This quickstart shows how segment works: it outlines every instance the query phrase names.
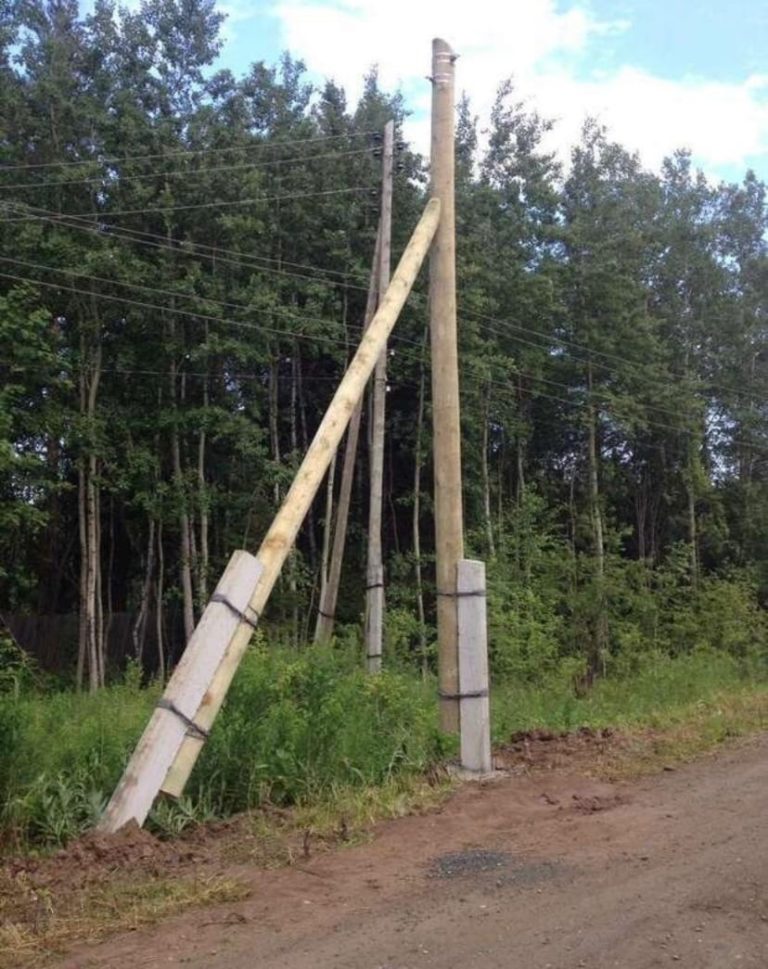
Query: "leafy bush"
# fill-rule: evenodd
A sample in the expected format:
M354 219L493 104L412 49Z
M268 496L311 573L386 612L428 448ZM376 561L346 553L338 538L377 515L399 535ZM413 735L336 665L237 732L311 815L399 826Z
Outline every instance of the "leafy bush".
M359 667L359 653L312 647L299 654L271 653L262 648L249 653L190 784L197 797L206 796L220 814L254 806L265 799L285 804L318 794L338 784L375 784L399 770L420 770L438 754L434 691L412 677L389 672L370 678Z
M358 667L357 652L313 648L300 653L281 650L268 652L262 646L248 653L189 785L187 796L176 804L158 803L151 820L157 831L176 834L187 825L258 805L266 799L285 804L316 796L338 785L375 784L397 772L420 769L440 754L433 689L412 677L390 673L368 678ZM0 822L5 843L57 845L89 828L101 812L156 702L159 688L142 689L135 670L122 683L93 694L62 693L0 696Z

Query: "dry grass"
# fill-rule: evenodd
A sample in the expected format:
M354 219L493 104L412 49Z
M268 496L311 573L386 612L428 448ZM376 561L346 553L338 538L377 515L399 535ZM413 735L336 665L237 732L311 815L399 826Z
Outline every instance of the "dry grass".
M122 871L104 883L84 886L70 891L52 891L34 887L28 879L20 878L4 885L0 897L2 920L0 924L0 969L21 969L28 966L39 966L71 945L94 942L116 931L129 930L156 922L189 906L237 901L247 896L248 888L241 882L220 876L204 877L155 877L143 874L134 877Z
M768 689L760 689L721 693L662 718L653 726L628 730L619 736L622 742L611 746L608 753L595 772L604 776L630 778L653 774L667 767L716 750L726 743L768 729Z
M228 827L237 829L237 837L227 838L223 846L223 852L228 861L268 868L289 866L316 854L344 844L361 844L371 837L373 826L381 821L433 810L446 800L456 785L446 771L435 771L432 776L404 775L393 777L383 785L358 788L340 788L327 797L314 801L308 800L290 809L281 810L267 809L234 819Z

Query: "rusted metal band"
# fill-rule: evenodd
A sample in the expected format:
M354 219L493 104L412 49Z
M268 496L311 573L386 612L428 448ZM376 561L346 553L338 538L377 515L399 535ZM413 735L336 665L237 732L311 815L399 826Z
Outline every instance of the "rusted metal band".
M167 710L171 712L183 722L187 728L187 732L205 742L209 737L209 732L197 724L184 713L171 701L165 698L161 698L156 705L158 708Z
M474 691L463 693L450 693L439 690L438 692L440 699L452 700L456 700L478 698L485 698L489 696L489 692L487 688L482 690Z
M477 590L460 592L456 591L443 591L437 590L437 595L443 597L455 598L476 597L486 597L486 589L479 589Z
M248 606L247 607L256 618L253 618L233 604L227 597L219 593L214 593L210 598L209 602L220 603L224 605L243 622L249 625L254 629L257 629L258 619L258 614Z

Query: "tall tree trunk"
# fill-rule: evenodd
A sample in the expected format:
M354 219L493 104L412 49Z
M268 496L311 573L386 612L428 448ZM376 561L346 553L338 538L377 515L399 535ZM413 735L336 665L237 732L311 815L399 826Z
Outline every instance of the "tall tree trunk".
M115 508L114 495L110 495L109 530L109 549L106 585L106 609L104 627L104 647L105 655L108 659L109 644L114 614L114 571L116 546L115 537Z
M298 389L299 411L301 427L301 435L302 455L308 451L310 441L308 431L304 390L302 361L299 352L298 344L294 346L294 351L297 355L298 365ZM318 558L316 532L316 525L314 507L311 507L307 515L306 528L309 546L310 566L314 573L318 565Z
M588 486L590 517L592 524L596 579L596 614L593 640L588 659L588 675L590 682L603 666L608 642L608 631L605 596L605 560L603 520L600 504L597 438L597 425L598 417L593 395L593 374L591 361L587 373L588 399Z
M174 417L171 432L171 445L175 494L178 505L178 517L180 533L180 574L183 602L183 615L185 639L188 643L195 627L194 610L194 597L192 581L192 553L190 535L190 525L187 507L187 498L181 456L180 436L178 426L179 412L178 405L177 382L178 373L175 357L172 356L170 367L170 392Z
M98 470L93 471L95 507L93 548L95 557L94 568L94 633L98 683L101 688L105 683L106 672L105 641L105 633L102 556L102 535L101 490L97 478Z
M503 426L500 431L497 459L498 464L496 506L496 517L497 523L496 530L498 550L502 558L506 551L505 534L504 477L506 446L506 437Z
M197 466L199 513L199 553L197 558L198 570L198 595L199 609L203 609L208 599L209 547L209 519L208 494L206 480L206 450L207 438L204 421L198 435L198 457ZM203 406L206 420L209 406L209 395L208 378L207 373L203 380ZM206 343L208 338L208 326L206 322Z
M516 473L516 497L518 505L522 504L525 494L525 449L526 441L521 429L524 417L524 404L523 381L522 375L518 375L517 396L517 405L519 426L516 434L515 451Z
M291 600L291 635L294 648L298 648L300 635L300 622L298 596L298 573L296 544L295 543L289 555L289 588ZM291 460L291 468L294 474L297 468L298 448L297 396L297 354L295 344L291 360L290 426Z
M328 472L326 490L325 514L323 526L323 536L320 569L320 604L324 603L327 597L331 540L333 528L333 502L336 462L338 456L334 455Z
M696 498L695 489L692 481L689 481L686 486L687 511L688 525L688 539L690 550L690 564L691 582L694 587L698 586L699 572L698 541L696 507ZM693 475L694 471L691 467L688 472Z
M157 527L157 546L158 568L156 592L156 636L158 667L158 678L164 683L166 676L166 655L164 637L164 579L165 575L162 519L159 519Z
M423 346L420 364L420 378L416 428L414 478L413 520L412 524L417 615L419 626L419 644L422 675L426 676L428 669L426 625L424 604L420 533L421 494L422 444L424 419L426 371L424 359L425 348Z
M281 461L278 421L279 396L278 398L279 360L276 356L271 362L270 367L269 402L269 428L272 457L276 470L273 491L274 509L276 512L280 504L280 498L279 469Z
M155 555L155 519L150 514L149 518L145 562L145 570L138 613L132 629L133 654L136 661L141 664L143 660L143 654L146 637L147 624L150 606Z
M635 493L636 532L638 561L645 563L647 559L646 544L648 521L648 486L647 473L643 469L641 479Z
M79 691L83 688L88 649L87 609L86 609L88 585L88 548L86 502L86 479L85 456L81 454L78 470L78 524L80 551L79 595L79 621L78 652L76 682ZM81 391L84 384L85 376L81 373L80 379Z
M482 447L481 462L483 486L483 506L488 554L491 559L495 558L495 549L491 505L491 491L488 456L489 440L489 430L491 395L491 385L489 381L486 394L482 430Z
M97 477L98 469L97 443L95 439L95 426L96 404L101 374L102 349L99 342L93 355L88 382L85 414L88 440L88 453L85 467L85 546L83 550L85 573L85 630L90 690L94 691L102 685L103 680L100 650L101 644L98 598L100 566L99 528Z

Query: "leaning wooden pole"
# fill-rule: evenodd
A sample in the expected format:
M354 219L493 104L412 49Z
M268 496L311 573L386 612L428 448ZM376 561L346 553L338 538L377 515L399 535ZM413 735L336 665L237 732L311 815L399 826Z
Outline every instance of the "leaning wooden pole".
M369 516L367 554L365 632L366 665L367 671L373 673L381 671L385 600L382 543L382 524L387 368L387 351L386 344L376 364L372 393L372 416L369 483ZM391 236L393 180L394 123L389 121L384 130L382 157L382 188L378 274L378 293L384 293L389 285L391 257Z
M104 832L114 832L132 819L142 825L160 789L180 794L212 725L276 581L363 391L414 283L440 222L441 202L431 198L418 224L376 313L337 390L278 513L255 558L244 552L236 552L215 592L137 746L98 826Z
M464 556L456 302L454 178L454 64L457 57L445 40L435 39L433 43L432 74L431 195L441 200L442 214L430 257L430 321L432 364L432 391L436 553L438 660L441 730L456 733L459 729L458 624L456 589L457 564Z
M347 531L362 412L362 399L352 414L347 432L339 493L327 581L321 596L315 632L315 642L327 643L333 635ZM365 312L363 331L367 330L374 315L378 296L377 282L379 271L380 236L377 232Z

